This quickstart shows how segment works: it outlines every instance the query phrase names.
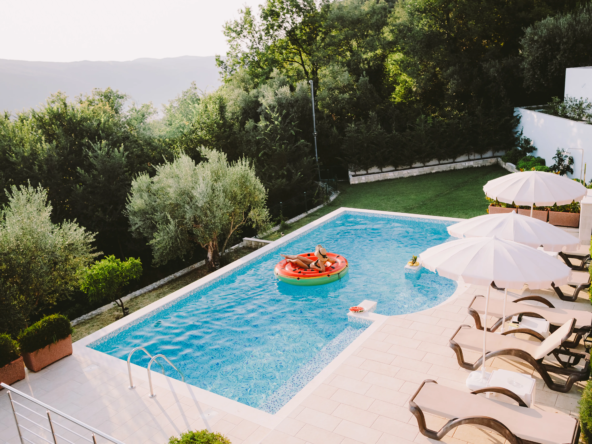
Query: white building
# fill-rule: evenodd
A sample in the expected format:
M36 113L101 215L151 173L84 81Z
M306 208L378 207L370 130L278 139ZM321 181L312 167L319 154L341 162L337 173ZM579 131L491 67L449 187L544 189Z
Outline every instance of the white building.
M521 123L519 127L523 131L523 135L531 139L538 150L534 154L545 159L548 167L554 163L553 158L558 148L567 150L573 157L575 162L573 168L575 173L569 176L575 178L584 178L584 170L587 183L592 179L592 125L539 112L534 109L516 108L516 112L521 115ZM565 95L585 99L592 102L592 66L588 67L570 68L566 69Z

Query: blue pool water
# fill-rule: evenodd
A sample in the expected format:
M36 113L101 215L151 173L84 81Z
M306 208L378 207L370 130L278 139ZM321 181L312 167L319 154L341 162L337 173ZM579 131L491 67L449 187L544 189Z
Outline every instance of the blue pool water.
M388 315L404 314L427 309L444 301L455 291L456 283L423 269L418 280L405 279L404 266L411 256L450 239L445 228L451 224L445 221L351 212L343 214L235 270L216 281L192 292L159 310L89 345L94 349L125 360L131 348L144 345L151 354L163 353L184 373L188 383L262 410L275 413L368 327L347 321L347 309L365 299L378 301L377 313ZM274 276L273 268L280 259L279 253L295 254L313 250L319 242L329 251L341 254L349 260L349 274L340 281L320 286L302 287L279 282ZM146 367L149 360L140 352L135 352L133 363ZM171 368L164 364L168 376L181 379ZM159 365L152 365L153 370L160 371Z

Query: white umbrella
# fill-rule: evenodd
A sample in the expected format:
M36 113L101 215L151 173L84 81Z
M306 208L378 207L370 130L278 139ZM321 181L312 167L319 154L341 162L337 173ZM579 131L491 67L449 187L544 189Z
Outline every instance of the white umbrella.
M485 324L483 340L483 357L482 376L485 372L486 339L488 307L491 285L503 288L520 288L527 283L531 289L548 288L553 281L557 285L563 285L567 283L571 271L569 267L539 250L509 240L505 240L495 237L489 237L467 238L445 243L428 249L420 254L419 261L424 267L445 277L455 280L463 279L465 283L488 286L485 311Z
M514 212L479 216L455 224L447 228L450 235L457 238L470 237L485 237L496 236L501 239L509 240L535 248L542 245L545 250L556 252L573 249L579 246L579 239L559 228L531 217L520 215ZM505 312L507 296L507 288L504 292L503 317L505 320ZM502 324L502 333L504 330L504 324Z
M579 245L579 239L561 229L540 220L518 214L514 210L510 213L494 214L475 217L450 226L446 228L451 236L459 238L496 236L502 239L509 240L535 248L542 246L547 251L557 252L576 249Z
M516 205L531 206L531 217L533 206L567 205L574 201L578 202L587 194L587 189L581 184L566 177L551 173L536 171L527 171L506 175L488 182L483 188L487 197L506 203L515 203Z

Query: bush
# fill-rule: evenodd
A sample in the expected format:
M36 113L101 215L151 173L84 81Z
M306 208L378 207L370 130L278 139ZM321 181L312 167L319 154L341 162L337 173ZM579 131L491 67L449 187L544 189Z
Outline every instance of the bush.
M563 176L568 173L571 174L574 172L572 167L574 163L574 159L573 156L569 156L565 151L558 148L556 151L556 155L552 158L556 163L550 167L552 171L559 174Z
M545 159L539 157L528 155L521 159L517 164L517 168L521 170L528 171L538 166L545 166L546 164Z
M169 438L169 444L232 444L227 438L222 435L218 433L213 433L206 430L202 430L200 431L191 431L184 433L182 433L180 438L174 437Z
M592 444L592 380L589 380L582 394L582 396L579 402L579 413L581 425L582 436L587 444Z
M520 160L537 150L533 144L532 140L526 137L520 136L517 144L509 150L501 157L504 162L511 163L517 166Z
M64 315L56 314L45 317L29 327L20 334L18 339L22 353L29 353L43 348L66 338L74 332L69 321Z
M7 334L0 334L0 368L1 368L10 363L16 359L20 356L20 352L18 347L18 343L14 340Z
M558 97L553 97L552 102L549 103L546 112L553 115L578 121L586 121L592 125L592 104L586 99L581 98L579 99L569 96L565 96L565 98L562 102Z

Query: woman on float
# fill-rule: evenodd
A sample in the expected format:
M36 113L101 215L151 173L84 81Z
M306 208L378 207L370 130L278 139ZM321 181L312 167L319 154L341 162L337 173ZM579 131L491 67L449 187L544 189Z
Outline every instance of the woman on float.
M328 261L328 257L326 249L321 246L322 245L317 245L315 249L315 255L317 260L313 261L313 260L303 256L295 255L287 255L281 254L287 261L292 263L302 268L307 269L311 269L318 270L325 273L325 265Z

